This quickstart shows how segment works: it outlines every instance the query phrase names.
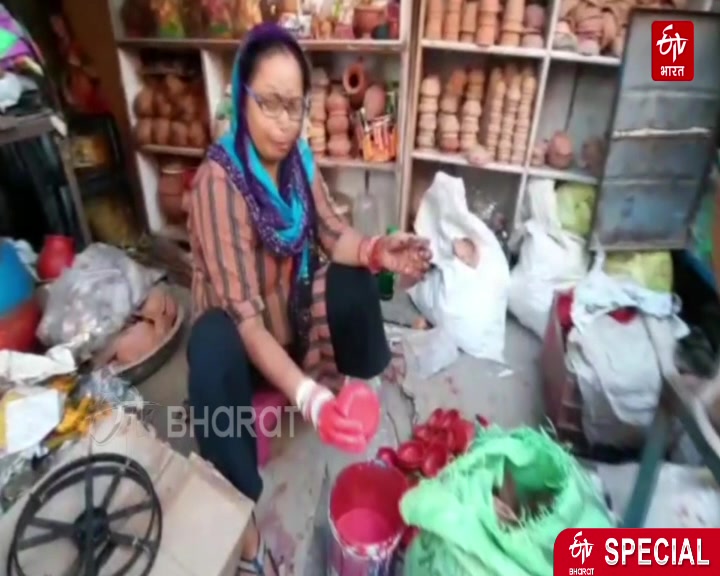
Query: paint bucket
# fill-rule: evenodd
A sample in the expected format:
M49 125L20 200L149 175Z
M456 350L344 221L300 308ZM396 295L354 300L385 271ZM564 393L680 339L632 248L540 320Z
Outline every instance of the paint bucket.
M357 463L347 467L339 474L331 491L329 509L329 539L327 566L327 576L390 576L393 565L393 557L404 530L404 525L399 506L402 497L407 488L407 481L402 473L381 463Z

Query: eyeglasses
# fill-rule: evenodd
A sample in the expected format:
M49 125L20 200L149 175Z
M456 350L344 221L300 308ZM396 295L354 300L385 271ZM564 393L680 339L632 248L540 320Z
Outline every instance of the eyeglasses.
M247 84L245 88L247 92L256 103L265 116L269 118L276 119L280 117L284 110L287 114L289 119L295 121L301 121L309 107L309 103L308 99L304 97L292 98L284 98L276 94L260 95L254 92Z

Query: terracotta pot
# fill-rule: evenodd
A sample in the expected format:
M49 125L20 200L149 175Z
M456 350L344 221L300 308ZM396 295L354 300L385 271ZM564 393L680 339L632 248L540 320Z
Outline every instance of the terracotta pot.
M170 223L179 223L184 221L185 215L183 208L184 183L185 179L185 171L184 167L178 164L170 164L162 166L158 184L158 202L163 213Z
M330 116L327 122L327 131L331 136L342 135L347 135L350 124L348 116L345 114L335 114Z
M350 139L345 135L331 137L328 142L327 149L330 156L337 157L346 157L350 154L351 146Z
M46 236L44 245L37 262L37 271L39 278L43 281L50 281L54 280L60 276L65 268L69 268L72 264L75 258L74 239L60 235Z
M17 307L12 312L0 317L0 350L5 349L20 352L30 352L34 350L36 341L36 331L41 319L41 308L33 296L29 300Z
M341 91L337 88L334 88L331 92L326 101L327 112L331 115L346 115L349 109L349 102L347 97L343 95Z
M385 90L381 85L376 84L369 87L365 93L363 101L363 105L367 119L372 120L384 114L386 106L387 94Z
M386 8L381 6L367 5L361 5L354 8L353 19L353 25L356 30L357 35L364 38L371 38L374 30L384 22L386 15Z
M362 106L364 98L368 85L368 81L366 71L362 62L356 62L348 67L345 71L343 77L343 87L349 98L351 103L354 107L358 107Z

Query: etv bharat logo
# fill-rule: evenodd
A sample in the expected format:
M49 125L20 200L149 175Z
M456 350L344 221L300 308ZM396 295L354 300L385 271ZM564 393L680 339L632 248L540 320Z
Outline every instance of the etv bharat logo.
M575 534L573 543L568 547L573 559L580 559L582 565L584 565L587 558L589 558L594 545L589 543L585 537L581 542L580 539L582 536L582 531Z
M656 41L656 45L660 54L663 56L667 56L672 54L672 62L675 63L678 57L683 55L687 45L688 39L681 37L679 33L675 31L675 36L673 37L668 34L674 30L674 24L670 23L662 31L662 37Z

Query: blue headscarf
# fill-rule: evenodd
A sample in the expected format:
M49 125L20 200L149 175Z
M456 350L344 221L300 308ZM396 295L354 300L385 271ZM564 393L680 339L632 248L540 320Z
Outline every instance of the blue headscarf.
M312 152L304 139L300 139L281 164L277 186L262 163L248 131L245 113L248 94L245 83L248 79L249 58L260 46L281 45L304 60L302 50L294 37L283 28L272 24L263 24L253 28L237 56L234 66L232 82L233 111L231 129L210 148L207 156L223 167L239 193L243 195L257 233L264 246L277 257L293 259L294 278L289 305L289 315L295 326L295 338L302 343L307 337L311 299L311 282L315 267L315 236L316 220L312 189L316 169ZM310 74L305 68L303 74Z

